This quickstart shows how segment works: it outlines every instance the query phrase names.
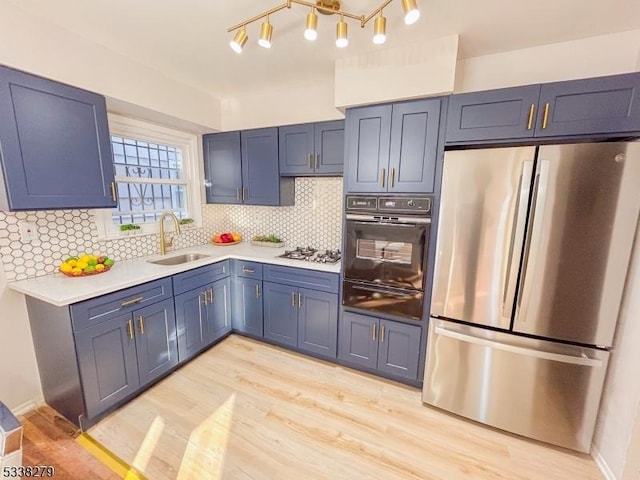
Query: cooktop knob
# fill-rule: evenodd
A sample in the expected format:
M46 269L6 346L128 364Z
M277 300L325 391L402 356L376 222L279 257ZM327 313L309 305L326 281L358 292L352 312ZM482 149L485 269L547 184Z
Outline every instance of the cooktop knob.
M410 206L412 209L415 205L415 204L414 200L408 200L407 204L409 208Z

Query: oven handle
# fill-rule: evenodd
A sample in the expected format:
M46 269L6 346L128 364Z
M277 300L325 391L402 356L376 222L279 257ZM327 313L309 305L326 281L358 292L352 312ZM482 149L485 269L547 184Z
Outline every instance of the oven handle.
M395 291L393 290L381 288L366 286L352 284L352 288L355 290L359 290L368 291L386 294L399 297L412 297L413 294ZM419 290L414 293L421 293Z
M355 223L364 224L369 224L373 223L380 224L405 225L411 226L429 224L431 223L431 218L413 217L389 217L365 215L353 214L346 214L346 219L358 221Z

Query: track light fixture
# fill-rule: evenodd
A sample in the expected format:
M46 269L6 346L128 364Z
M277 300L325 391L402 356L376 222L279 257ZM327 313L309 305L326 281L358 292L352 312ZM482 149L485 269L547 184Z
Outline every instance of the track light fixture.
M232 41L230 42L230 46L235 53L241 54L242 50L248 39L248 35L247 35L245 26L241 26L243 27L237 31Z
M342 16L336 27L336 46L340 48L344 48L348 46L348 24L344 21L344 17Z
M260 31L260 37L258 43L261 47L266 48L271 48L271 41L273 30L273 26L269 21L269 17L267 14L266 21L262 23Z
M416 0L402 0L402 4L405 16L404 19L405 24L410 25L414 23L418 20L420 16L420 12L417 6Z
M307 15L305 28L304 35L305 38L310 41L315 41L318 35L317 33L318 17L315 12L315 8L312 7L311 12Z
M359 22L362 29L373 19L373 43L382 45L386 40L386 32L387 20L382 11L394 0L386 0L368 15L357 15L341 10L340 0L316 0L312 2L305 0L286 0L285 2L229 28L227 32L236 32L234 38L230 43L231 49L240 54L248 39L246 26L261 19L267 18L261 25L258 43L265 48L270 48L273 28L269 20L270 15L285 9L291 9L293 4L302 5L311 9L306 18L304 36L307 40L314 41L318 36L318 13L325 15L339 14L340 18L336 26L336 47L343 48L348 46L348 25L345 18ZM405 24L410 25L414 23L419 19L420 15L416 0L401 0Z
M374 24L374 29L373 44L379 45L385 43L386 39L386 17L384 17L381 9L379 16L375 19Z

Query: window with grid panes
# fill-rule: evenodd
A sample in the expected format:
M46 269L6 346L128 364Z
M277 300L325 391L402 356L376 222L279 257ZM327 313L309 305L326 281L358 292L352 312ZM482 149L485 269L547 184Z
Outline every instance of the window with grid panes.
M148 142L125 137L112 135L111 139L113 152L118 201L118 207L112 213L113 223L118 224L157 222L162 214L167 211L172 211L179 219L188 217L186 191L187 183L183 173L182 152L179 147Z

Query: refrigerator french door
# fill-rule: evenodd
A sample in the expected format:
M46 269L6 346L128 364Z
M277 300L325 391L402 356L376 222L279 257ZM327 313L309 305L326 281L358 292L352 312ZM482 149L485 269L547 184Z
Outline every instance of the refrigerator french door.
M427 403L514 433L581 451L589 451L621 298L640 208L640 146L639 142L579 144L450 151L445 154L441 208L423 399Z

